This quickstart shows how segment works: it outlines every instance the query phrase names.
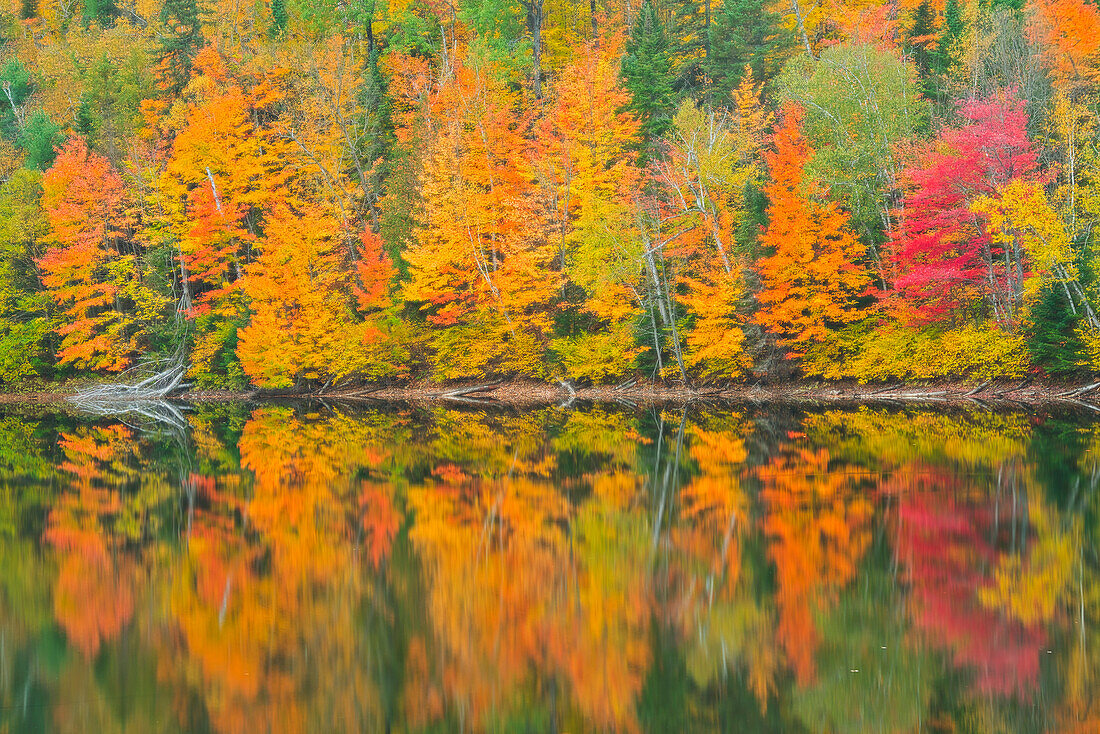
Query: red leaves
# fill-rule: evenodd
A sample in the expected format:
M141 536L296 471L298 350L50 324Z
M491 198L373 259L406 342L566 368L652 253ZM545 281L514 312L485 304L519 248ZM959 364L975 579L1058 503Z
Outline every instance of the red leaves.
M358 284L354 287L360 310L365 312L389 306L389 287L394 274L393 264L383 248L381 237L367 228L360 237L359 258L357 264Z
M897 274L894 284L898 297L909 304L924 320L936 320L982 300L995 309L1005 277L997 258L1000 253L991 241L983 218L970 210L970 204L979 197L989 195L1012 180L1037 176L1037 156L1026 134L1027 116L1023 102L1006 93L987 100L970 99L959 108L965 125L944 130L938 141L921 151L920 163L906 170L902 178L908 191L899 214L899 225L890 244L891 261Z

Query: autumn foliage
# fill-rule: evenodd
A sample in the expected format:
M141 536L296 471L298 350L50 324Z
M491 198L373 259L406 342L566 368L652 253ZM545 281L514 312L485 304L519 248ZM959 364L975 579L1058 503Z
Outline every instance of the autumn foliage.
M765 154L771 178L764 190L769 200L767 226L760 238L761 245L770 255L760 259L758 267L762 285L757 297L763 307L757 317L759 323L778 337L794 356L800 356L807 347L825 339L830 329L862 318L857 300L870 280L859 263L864 248L848 228L848 219L834 202L823 202L824 192L806 177L806 167L813 152L800 130L805 111L793 105L785 109L774 139L774 150Z
M204 387L320 390L390 380L513 379L618 384L644 379L702 383L775 377L874 380L1011 377L1100 366L1094 255L1100 230L1100 116L1100 14L1085 0L1029 0L1025 4L939 2L792 3L758 8L741 0L635 5L462 0L461 6L398 2L367 7L215 4L206 13L192 0L144 0L124 11L109 3L86 3L77 25L70 5L27 1L5 23L0 116L0 341L19 356L0 362L0 380L107 372L184 353L189 383Z

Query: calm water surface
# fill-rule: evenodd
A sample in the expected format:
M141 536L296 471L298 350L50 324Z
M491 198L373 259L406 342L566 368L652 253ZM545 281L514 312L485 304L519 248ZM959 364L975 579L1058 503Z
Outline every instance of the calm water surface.
M530 411L414 408L361 409L307 405L194 405L172 424L15 408L0 411L0 732L585 732L1094 732L1100 730L1100 425L1089 415L869 409L817 412L780 409L595 407Z

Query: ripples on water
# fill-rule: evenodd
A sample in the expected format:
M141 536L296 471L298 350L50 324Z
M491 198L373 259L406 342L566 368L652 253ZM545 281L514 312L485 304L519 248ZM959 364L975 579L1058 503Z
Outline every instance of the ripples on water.
M369 410L315 405L194 405L182 426L7 408L0 412L0 731L101 732L585 731L1020 732L1100 730L1100 496L1100 426L1087 416L873 410L806 412L703 408L641 410L600 407L523 412L403 408Z

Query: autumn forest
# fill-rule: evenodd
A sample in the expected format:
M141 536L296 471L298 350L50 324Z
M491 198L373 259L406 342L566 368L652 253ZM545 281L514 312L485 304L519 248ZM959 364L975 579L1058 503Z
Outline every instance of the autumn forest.
M106 374L185 352L190 382L199 386L284 388L399 379L453 380L488 376L601 383L633 378L727 382L754 375L869 381L1007 377L1100 370L1100 141L1100 9L1085 0L357 0L12 0L0 23L0 384Z

